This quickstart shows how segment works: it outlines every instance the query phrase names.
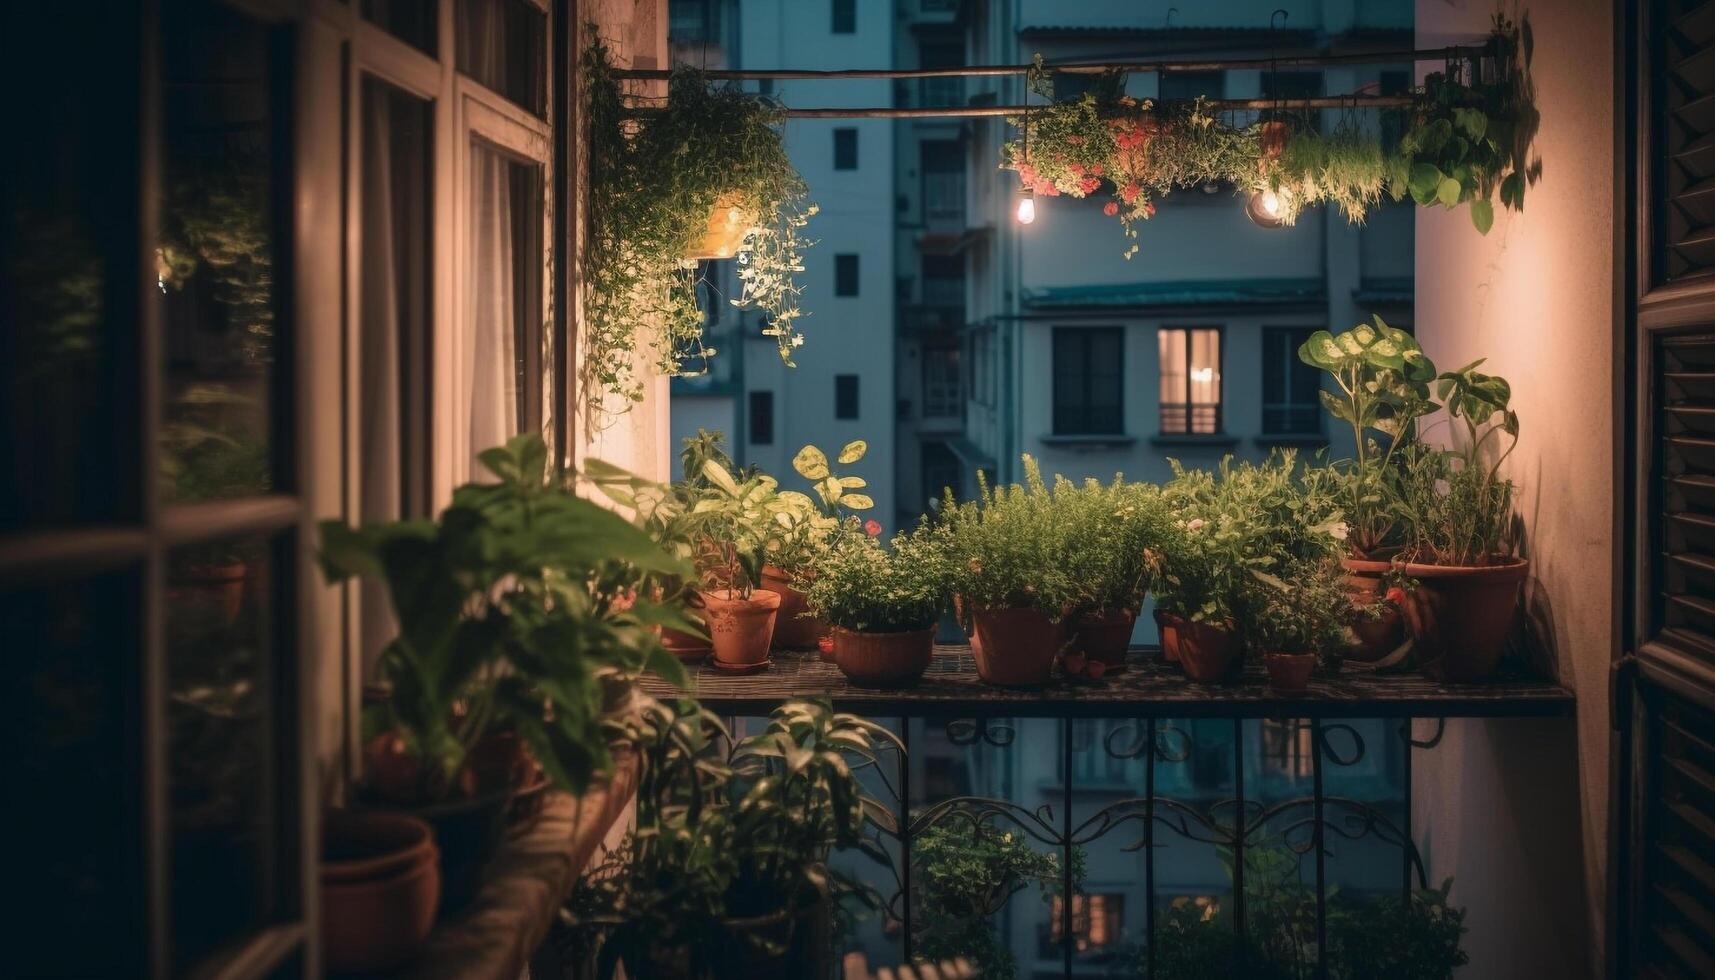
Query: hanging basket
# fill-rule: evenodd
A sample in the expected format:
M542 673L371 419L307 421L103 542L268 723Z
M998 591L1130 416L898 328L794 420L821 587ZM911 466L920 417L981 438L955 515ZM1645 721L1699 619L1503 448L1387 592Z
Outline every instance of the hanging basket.
M748 230L756 221L756 216L744 208L741 195L731 192L720 196L711 209L703 239L682 258L689 260L729 259L737 255Z

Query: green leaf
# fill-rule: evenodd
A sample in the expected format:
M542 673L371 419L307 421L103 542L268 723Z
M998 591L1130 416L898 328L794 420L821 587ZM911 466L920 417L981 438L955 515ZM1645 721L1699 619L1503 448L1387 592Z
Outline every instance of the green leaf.
M1442 173L1434 164L1419 161L1412 166L1408 183L1413 200L1420 205L1428 205L1436 199L1437 190L1443 179Z
M718 488L735 497L739 495L740 491L737 482L724 466L713 460L706 460L703 465L702 475Z
M874 507L874 501L870 496L863 494L844 494L841 498L840 502L843 507L853 510L866 510Z
M1459 202L1462 192L1462 185L1456 180L1449 177L1442 179L1437 187L1436 196L1438 203L1450 208L1454 206Z
M792 462L794 470L805 479L818 482L828 477L830 471L827 457L821 450L812 445L806 445L797 453Z
M837 458L839 463L843 465L853 464L861 460L867 452L867 442L863 440L854 440L844 445Z
M1514 171L1503 180L1500 186L1499 198L1503 206L1516 211L1522 211L1522 204L1525 187L1524 175L1518 171Z
M1480 234L1486 235L1492 227L1494 219L1493 207L1487 199L1477 199L1472 201L1470 208L1473 224Z
M1465 132L1471 139L1476 140L1483 138L1488 126L1488 116L1479 109L1461 107L1454 110L1454 119L1459 128Z

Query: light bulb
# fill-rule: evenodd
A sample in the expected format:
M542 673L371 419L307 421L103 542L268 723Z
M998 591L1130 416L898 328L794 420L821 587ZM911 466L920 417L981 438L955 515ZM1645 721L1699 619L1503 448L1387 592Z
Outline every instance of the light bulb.
M1259 203L1263 212L1272 218L1280 215L1281 207L1278 195L1273 190L1265 190Z
M1265 188L1252 192L1246 203L1246 213L1256 225L1266 228L1279 228L1285 223L1286 203L1274 190Z
M1017 205L1016 216L1019 223L1027 225L1033 223L1036 216L1033 194L1027 192L1020 197Z

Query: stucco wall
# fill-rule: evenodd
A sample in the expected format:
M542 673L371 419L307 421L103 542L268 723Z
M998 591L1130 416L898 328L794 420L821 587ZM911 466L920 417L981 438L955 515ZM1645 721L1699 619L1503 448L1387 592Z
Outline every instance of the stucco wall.
M1543 173L1520 214L1501 213L1486 239L1473 230L1467 212L1420 211L1416 232L1417 331L1429 355L1446 367L1487 356L1487 369L1510 379L1523 437L1507 468L1516 481L1534 578L1526 594L1533 620L1562 680L1578 691L1577 719L1542 722L1474 721L1450 723L1442 745L1416 755L1414 826L1434 877L1456 876L1455 899L1470 907L1468 947L1473 963L1461 976L1509 978L1595 976L1601 968L1608 787L1608 671L1616 633L1613 273L1613 8L1608 0L1537 5L1530 11ZM1489 5L1420 2L1417 9L1417 45L1424 49L1479 35L1488 27Z

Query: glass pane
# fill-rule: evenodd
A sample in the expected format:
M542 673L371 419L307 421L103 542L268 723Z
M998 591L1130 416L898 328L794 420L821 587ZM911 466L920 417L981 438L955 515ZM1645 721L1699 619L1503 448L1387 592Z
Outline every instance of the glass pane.
M1184 403L1188 398L1185 373L1187 331L1165 329L1158 332L1160 386L1160 403L1165 406L1171 403Z
M544 10L528 0L459 0L457 8L458 70L503 96L538 115L546 113L546 54L547 18Z
M437 54L437 0L362 0L361 9L363 17L404 41L432 56Z
M543 315L542 175L540 166L516 159L479 140L471 145L471 255L465 337L471 351L470 463L468 473L473 476L486 472L475 462L475 454L504 442L516 433L541 427Z
M169 798L172 859L171 898L174 962L180 969L266 922L272 914L270 793L274 770L268 733L273 721L269 679L272 669L270 589L274 571L269 540L254 536L177 549L169 555L165 621L167 646Z
M1191 330L1191 354L1190 387L1193 410L1192 431L1198 433L1213 433L1219 431L1218 408L1221 394L1219 332L1212 329Z
M139 573L138 569L85 581L0 591L0 650L4 650L11 698L4 713L6 783L17 795L5 818L20 846L10 849L22 872L12 887L28 898L12 907L7 975L32 977L117 976L132 974L144 959L141 909L140 750L135 693L140 652Z
M163 20L163 161L160 235L157 250L158 301L164 333L165 378L159 477L164 500L181 502L239 497L267 492L276 484L270 454L270 405L277 345L275 153L282 72L273 71L273 46L266 26L225 6L204 0L180 0L166 5Z
M433 105L369 76L362 82L360 301L358 447L360 520L367 524L428 515L430 477L429 380L432 376L431 342ZM383 647L396 632L383 585L367 580L360 587L360 633L366 677Z
M117 14L92 19L81 4L13 4L6 9L8 77L30 80L29 97L12 100L7 141L17 149L0 160L0 475L0 532L32 526L115 521L138 513L138 451L136 294L138 117L133 92L137 67L136 27Z

